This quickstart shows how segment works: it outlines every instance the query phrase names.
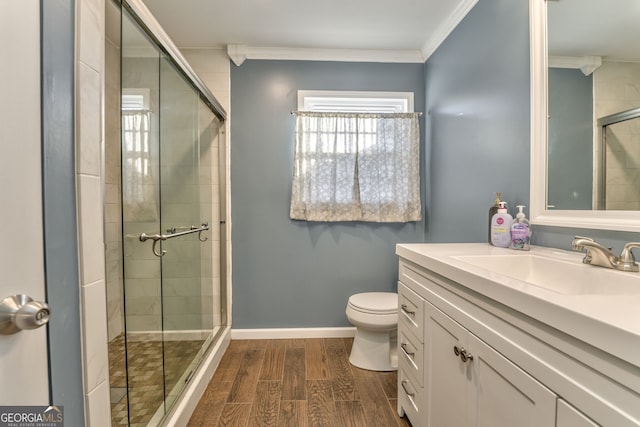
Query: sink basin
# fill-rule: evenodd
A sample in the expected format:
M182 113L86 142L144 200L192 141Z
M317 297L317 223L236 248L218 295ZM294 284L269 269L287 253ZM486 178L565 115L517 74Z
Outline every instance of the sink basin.
M454 258L470 265L484 269L492 273L519 280L535 286L561 294L572 295L640 295L640 273L622 272L589 265L573 260L568 261L529 254L515 255L478 255L456 256Z

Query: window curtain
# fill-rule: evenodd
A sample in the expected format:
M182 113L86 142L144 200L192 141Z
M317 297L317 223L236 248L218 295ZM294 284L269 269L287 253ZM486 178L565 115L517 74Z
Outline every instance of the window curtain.
M123 208L127 209L128 214L137 221L158 221L157 184L153 171L152 157L150 141L150 111L122 111L123 139L122 151L123 171L122 183L123 201Z
M296 112L294 163L290 215L292 219L312 221L345 221L400 222L417 221L421 219L419 133L418 113L388 113L384 114Z

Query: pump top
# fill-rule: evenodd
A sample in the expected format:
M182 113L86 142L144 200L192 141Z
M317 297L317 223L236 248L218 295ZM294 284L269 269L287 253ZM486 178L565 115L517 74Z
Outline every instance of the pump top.
M523 205L518 205L517 207L519 211L516 216L516 218L524 218L525 216L523 209L526 207Z

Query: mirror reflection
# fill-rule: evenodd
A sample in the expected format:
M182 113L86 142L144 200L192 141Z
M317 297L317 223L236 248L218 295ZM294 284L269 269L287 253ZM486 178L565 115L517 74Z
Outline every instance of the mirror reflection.
M561 0L547 2L548 70L548 111L547 208L562 210L640 210L640 24L640 3L636 0Z

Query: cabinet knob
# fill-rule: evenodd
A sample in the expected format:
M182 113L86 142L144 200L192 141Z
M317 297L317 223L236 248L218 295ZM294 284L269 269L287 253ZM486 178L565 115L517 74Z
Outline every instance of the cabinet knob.
M473 361L473 356L464 349L463 348L460 352L460 358L463 363L466 363L468 360L469 362Z
M460 357L461 361L464 363L468 361L473 361L474 357L463 348L456 345L454 345L453 349L455 356Z

